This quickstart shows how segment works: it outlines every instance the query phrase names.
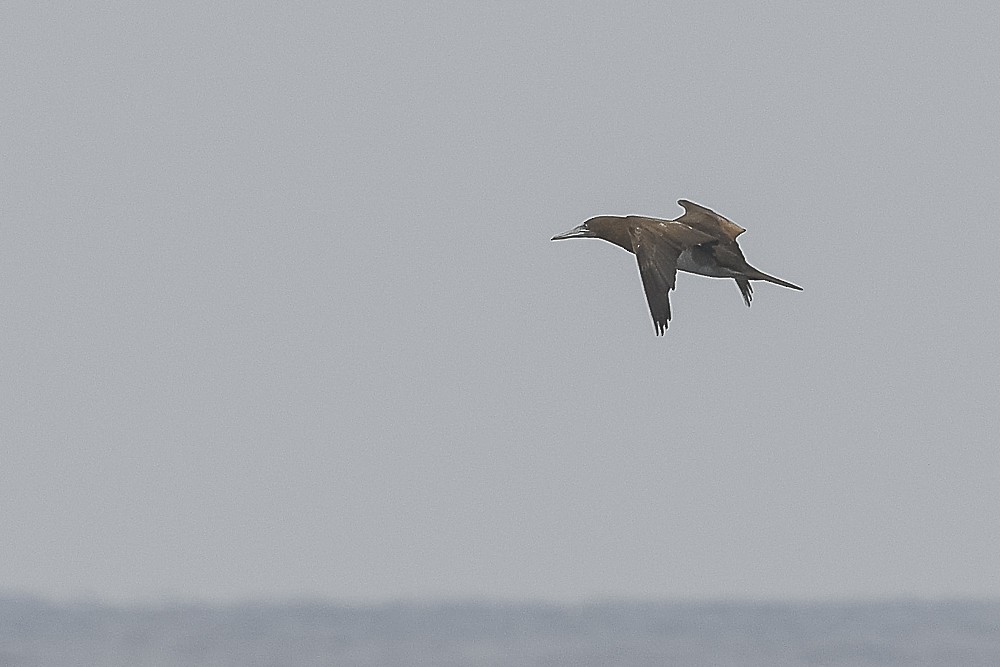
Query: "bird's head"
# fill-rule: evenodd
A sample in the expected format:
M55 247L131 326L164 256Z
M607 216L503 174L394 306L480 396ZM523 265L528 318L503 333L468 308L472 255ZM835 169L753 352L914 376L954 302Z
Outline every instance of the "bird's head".
M629 234L626 218L621 216L598 216L589 219L580 225L564 233L555 236L550 240L559 240L573 238L599 238L615 244L632 253L632 246Z
M551 240L560 240L574 238L596 237L596 233L591 229L589 225L594 219L591 219L563 233L554 236Z

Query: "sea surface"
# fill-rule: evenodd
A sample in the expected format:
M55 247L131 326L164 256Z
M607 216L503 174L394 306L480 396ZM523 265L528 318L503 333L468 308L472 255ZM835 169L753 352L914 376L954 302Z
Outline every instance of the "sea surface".
M1000 601L901 601L844 603L654 602L613 602L567 605L476 602L460 603L405 603L355 606L321 602L248 603L231 605L179 604L120 606L87 602L60 603L24 596L0 596L0 667L123 666L401 666L600 665L765 666L808 665L895 666L1000 666Z

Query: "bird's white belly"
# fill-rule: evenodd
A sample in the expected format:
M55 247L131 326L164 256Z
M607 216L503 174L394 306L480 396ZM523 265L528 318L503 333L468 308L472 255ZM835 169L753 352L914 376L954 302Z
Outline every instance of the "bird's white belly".
M677 268L682 271L712 277L734 277L735 273L727 269L720 267L714 263L708 263L704 264L696 262L693 257L690 249L685 249L679 255L677 259Z

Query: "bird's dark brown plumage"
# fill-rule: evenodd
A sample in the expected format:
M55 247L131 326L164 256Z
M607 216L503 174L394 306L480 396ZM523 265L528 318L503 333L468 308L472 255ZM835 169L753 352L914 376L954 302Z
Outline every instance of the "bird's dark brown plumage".
M711 210L687 200L678 200L686 212L675 221L641 216L597 216L562 234L555 236L553 240L572 238L601 238L635 254L656 333L662 336L671 317L669 293L674 287L677 270L715 277L730 277L736 281L745 302L749 306L752 299L751 280L763 280L798 290L797 286L759 271L748 264L735 238L746 230Z

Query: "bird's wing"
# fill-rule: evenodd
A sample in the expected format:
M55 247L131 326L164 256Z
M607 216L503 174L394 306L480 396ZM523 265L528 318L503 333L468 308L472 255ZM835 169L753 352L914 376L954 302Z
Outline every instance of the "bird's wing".
M668 292L675 287L677 257L685 248L712 240L707 235L680 223L629 215L627 221L633 249L636 256L646 297L657 335L662 335L666 329L671 316Z
M733 242L745 229L712 210L687 200L682 199L677 202L685 209L685 213L675 220L723 241Z

